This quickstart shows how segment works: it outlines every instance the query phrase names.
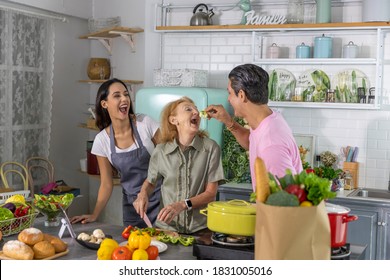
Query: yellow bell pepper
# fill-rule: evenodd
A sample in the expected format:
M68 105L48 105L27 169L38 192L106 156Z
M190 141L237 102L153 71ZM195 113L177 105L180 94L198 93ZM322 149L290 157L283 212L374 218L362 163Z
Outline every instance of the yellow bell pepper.
M133 231L130 235L128 241L128 246L132 249L142 249L146 250L149 246L151 242L151 238L149 234L140 230L136 230L138 231Z

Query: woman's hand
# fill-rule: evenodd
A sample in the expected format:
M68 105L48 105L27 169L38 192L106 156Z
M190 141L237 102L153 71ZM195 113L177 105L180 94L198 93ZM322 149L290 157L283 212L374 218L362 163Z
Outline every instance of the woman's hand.
M186 207L183 201L181 202L176 202L169 205L168 205L162 209L160 211L157 217L157 219L166 223L167 224L168 224L177 216L184 210L186 209Z
M89 223L91 222L95 222L96 220L96 218L91 215L82 215L80 216L75 216L70 219L70 222L73 224L80 222L83 224Z

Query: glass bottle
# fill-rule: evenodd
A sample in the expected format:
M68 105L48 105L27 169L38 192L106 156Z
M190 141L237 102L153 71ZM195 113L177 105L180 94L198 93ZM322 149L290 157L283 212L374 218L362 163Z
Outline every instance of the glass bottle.
M305 22L304 21L304 0L290 0L288 1L287 14L287 23L293 24L297 24Z
M344 182L344 188L345 190L349 190L353 189L353 178L349 170L347 170L345 171Z

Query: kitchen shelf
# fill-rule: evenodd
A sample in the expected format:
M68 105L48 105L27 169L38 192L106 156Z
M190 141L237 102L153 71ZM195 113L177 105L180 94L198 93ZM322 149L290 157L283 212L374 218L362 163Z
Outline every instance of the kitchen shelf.
M229 32L236 31L240 32L245 31L291 31L314 30L325 30L350 29L360 29L358 30L367 29L390 28L390 22L344 22L342 23L314 23L292 24L281 24L259 25L219 25L197 26L156 26L155 29L156 32L185 32L214 31L220 32L224 31Z
M132 52L135 52L135 40L134 35L145 31L141 28L118 27L112 27L110 28L102 29L102 30L84 35L80 36L79 35L79 39L85 39L96 40L100 41L110 54L112 53L112 40L117 37L121 37L130 45Z
M143 84L143 81L139 80L120 80L122 81L126 84ZM108 80L79 80L79 82L86 83L103 83Z
M295 59L297 58L289 59L285 59L281 58L275 59L265 59L258 60L252 61L257 64L268 65L283 65L288 64L293 65L291 64L300 65L356 65L374 65L378 62L373 58L359 58L353 59L335 58L317 59L313 58L307 59Z
M322 108L322 109L326 108L341 109L351 109L362 110L360 109L369 110L377 110L379 109L378 105L374 104L354 103L346 103L314 102L298 102L278 101L269 101L268 104L270 107L291 108Z

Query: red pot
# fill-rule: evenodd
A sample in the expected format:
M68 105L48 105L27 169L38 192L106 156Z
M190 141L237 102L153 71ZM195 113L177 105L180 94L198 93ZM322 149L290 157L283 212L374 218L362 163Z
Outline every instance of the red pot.
M358 216L352 215L347 215L350 213L350 209L339 205L329 204L331 203L326 203L326 207L330 223L331 237L331 247L334 248L346 245L347 228L348 222L355 221L358 219Z

